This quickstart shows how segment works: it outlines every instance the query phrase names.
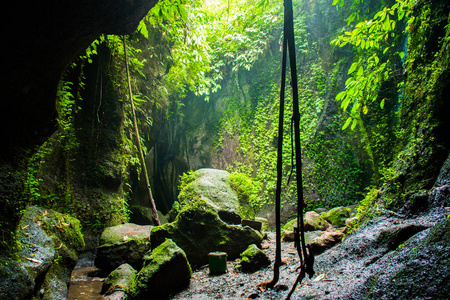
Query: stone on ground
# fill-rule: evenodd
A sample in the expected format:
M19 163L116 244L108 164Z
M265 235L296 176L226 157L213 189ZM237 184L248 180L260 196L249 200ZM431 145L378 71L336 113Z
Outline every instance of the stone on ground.
M320 236L315 238L310 242L308 244L310 247L313 254L319 254L339 243L342 239L344 234L343 233L334 231L335 232L331 232L325 231L327 232L323 232Z
M159 299L167 297L170 294L178 291L188 286L191 278L192 272L191 268L184 251L179 247L170 239L166 239L164 242L147 255L144 259L144 266L137 275L133 290L134 298L141 299Z
M272 263L265 253L254 244L251 244L241 255L241 261L239 266L243 272L251 273L266 267Z
M111 272L105 280L103 284L102 294L104 300L116 300L127 299L128 295L130 295L130 290L134 287L134 283L136 278L137 272L133 267L128 264L121 264L118 268Z
M0 299L30 299L34 297L45 299L62 299L67 297L67 284L70 279L70 274L78 259L78 255L83 249L85 245L79 221L74 218L49 209L47 210L36 206L27 208L20 221L17 235L21 245L17 258L2 258L0 265L0 275L2 279L0 285Z
M332 224L333 226L338 227L345 226L346 219L350 217L350 215L351 209L346 207L336 207L326 212L321 214L320 216L325 220Z
M127 263L138 269L142 266L142 259L145 254L150 248L150 233L153 227L152 225L142 226L130 223L123 224L106 228L102 233L95 262L96 266L106 271L110 272L122 264Z
M317 213L313 211L310 211L305 213L303 220L304 220L304 227L305 231L325 230L331 225L326 221Z
M255 244L260 245L262 238L261 234L257 231L247 226L243 227L239 225L229 225L221 220L216 212L210 208L207 204L200 202L187 206L181 211L174 222L155 227L152 232L151 241L153 248L164 242L166 238L170 238L180 247L184 250L191 264L195 267L199 267L208 263L208 253L216 251L226 252L229 259L235 259L251 244Z

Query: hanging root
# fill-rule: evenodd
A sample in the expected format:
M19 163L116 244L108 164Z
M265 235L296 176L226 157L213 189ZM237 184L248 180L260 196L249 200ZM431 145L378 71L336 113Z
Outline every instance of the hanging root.
M315 272L313 268L314 262L314 256L312 253L309 245L307 245L306 248L306 252L307 254L300 267L300 272L287 296L286 296L285 300L289 300L296 288L299 283L304 279L306 273L307 274L308 274L310 279L314 276Z

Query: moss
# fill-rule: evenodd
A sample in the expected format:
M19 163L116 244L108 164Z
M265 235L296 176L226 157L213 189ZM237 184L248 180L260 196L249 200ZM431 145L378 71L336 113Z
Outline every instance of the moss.
M351 208L341 207L335 207L327 212L320 215L323 219L329 222L334 226L339 227L345 225L345 220L350 217Z
M230 259L238 257L240 253L246 249L248 245L254 243L259 244L262 240L262 236L256 231L247 226L243 227L236 225L228 225L219 218L218 214L207 205L193 205L185 207L178 215L174 222L155 227L152 231L151 238L151 246L155 247L162 243L166 238L170 238L180 247L185 251L192 265L195 267L203 265L208 262L208 253L218 251L226 252Z
M145 257L144 258L145 261L144 266L137 275L135 283L132 288L134 296L138 298L148 297L148 293L150 292L155 296L163 296L180 289L188 285L192 274L192 270L186 256L185 252L170 239L166 239L166 240Z
M79 220L69 215L60 213L52 210L48 210L35 206L27 209L24 214L18 228L22 228L27 226L29 222L37 222L44 231L55 240L56 247L62 246L61 247L65 246L78 252L82 251L84 249L85 245L80 222Z
M260 249L254 244L248 246L248 247L245 251L241 253L241 262L235 268L241 268L243 272L253 272L257 270L265 267L270 264L270 260L261 249Z

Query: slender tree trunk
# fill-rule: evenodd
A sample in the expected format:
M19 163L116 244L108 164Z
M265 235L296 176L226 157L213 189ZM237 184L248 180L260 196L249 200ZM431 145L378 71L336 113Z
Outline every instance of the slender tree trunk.
M125 59L125 63L127 75L127 80L129 95L130 100L131 104L132 115L134 128L135 131L136 143L138 149L140 162L142 167L142 172L144 175L147 191L150 201L152 212L152 217L154 225L159 226L160 224L156 207L152 194L151 187L149 180L146 166L144 156L142 151L139 132L136 119L134 103L132 94L132 90L130 80L127 51L126 40L125 36L123 36L123 43Z

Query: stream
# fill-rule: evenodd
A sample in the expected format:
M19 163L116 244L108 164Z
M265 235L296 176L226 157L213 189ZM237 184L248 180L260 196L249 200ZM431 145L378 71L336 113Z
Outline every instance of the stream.
M100 269L94 266L94 257L92 253L88 252L81 254L77 264L71 274L71 277L68 294L68 300L98 300L102 299L101 292L104 278L100 277Z

